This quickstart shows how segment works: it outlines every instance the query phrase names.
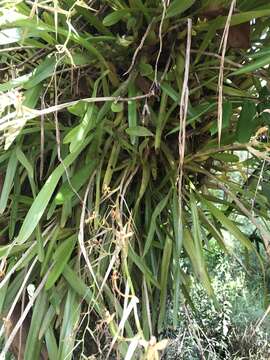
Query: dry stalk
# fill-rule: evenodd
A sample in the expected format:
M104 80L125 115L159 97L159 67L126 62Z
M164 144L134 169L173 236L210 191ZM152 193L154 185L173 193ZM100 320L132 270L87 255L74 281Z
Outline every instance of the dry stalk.
M46 282L50 271L51 271L51 267L50 267L39 285L30 299L21 316L17 323L10 334L10 335L7 340L3 349L0 354L0 360L5 360L5 356L7 353L17 333L21 327L24 321L32 307L33 306L36 299L42 290L45 285Z
M142 48L147 37L150 31L154 20L152 20L149 24L143 36L139 45L136 49L134 53L130 67L128 69L123 75L127 75L133 68L137 57L139 52Z
M39 177L40 175L40 180L42 180L44 167L44 151L45 137L45 133L44 124L45 120L44 115L41 116L40 127L40 172ZM45 105L44 96L42 96L41 101L41 107L45 109Z
M161 19L159 27L159 49L155 64L154 85L153 83L154 86L158 87L158 81L157 77L159 60L162 52L163 47L162 32L163 24L165 19L167 7L168 5L166 2L166 0L162 0L163 10Z
M187 27L187 40L186 47L185 64L185 68L184 77L181 96L180 103L179 117L180 119L180 126L178 140L179 159L178 176L178 192L180 208L181 209L182 180L183 176L183 168L185 152L186 127L186 121L188 105L188 99L189 95L188 82L189 77L190 57L191 41L192 31L192 20L188 18Z
M89 180L82 204L82 210L80 220L80 227L78 237L80 249L81 253L82 253L86 263L97 289L99 289L99 286L96 277L89 259L87 255L86 249L84 243L84 227L85 221L86 203L89 191L93 180L96 173L94 172Z
M218 54L211 52L205 51L201 53L204 55L214 57L220 60L222 60L222 56ZM244 66L242 65L237 63L227 58L224 58L224 62L226 62L231 65L237 68L241 68ZM199 53L199 50L193 49L191 49L191 53Z
M223 87L224 73L224 69L225 55L227 47L227 42L228 38L231 19L236 2L236 0L232 0L225 26L220 45L219 52L222 50L219 73L218 86L218 116L217 120L218 130L218 143L220 146L222 127L222 120L223 112L222 108L223 104Z
M15 273L17 269L29 255L33 249L36 245L36 243L33 243L28 249L20 258L10 270L5 276L3 280L0 283L0 289L8 282L11 276ZM11 250L14 245L12 244L11 243L10 250L11 252Z
M21 285L11 306L7 315L8 316L5 316L4 322L0 330L0 338L1 338L3 334L5 329L5 325L10 319L18 301L19 301L21 295L24 289L35 265L36 265L38 259L36 257L28 270Z
M263 162L259 176L256 186L256 187L253 199L252 200L252 205L251 207L252 215L254 215L254 208L257 195L259 188L260 185L263 179L263 173L265 168L266 160L265 158L263 161Z
M110 357L111 352L117 340L120 333L124 327L125 323L133 309L133 312L139 302L139 301L137 297L133 296L130 301L128 306L127 307L125 312L122 317L115 335L111 343L109 350L105 359L106 360L108 360Z
M3 280L0 283L0 289L7 283L12 275L16 272L17 268L21 266L21 265L29 255L32 251L36 244L34 241L27 250L14 265L10 270L5 276ZM41 234L45 237L54 226L54 224L49 225L51 226L46 227L48 228ZM8 253L16 244L16 242L13 242L10 246ZM46 245L50 238L50 234L44 243L44 247ZM38 257L35 257L34 261Z
M63 110L67 108L75 105L79 102L83 101L88 103L109 102L109 101L116 102L128 102L134 100L140 100L148 98L154 96L154 92L150 91L149 93L132 97L122 97L118 96L98 97L84 98L64 103L56 105L43 109L32 109L24 107L23 106L22 111L24 112L22 117L18 117L17 111L8 114L0 119L0 131L5 129L5 128L13 125L17 125L22 119L25 121L44 115L47 115L59 111Z

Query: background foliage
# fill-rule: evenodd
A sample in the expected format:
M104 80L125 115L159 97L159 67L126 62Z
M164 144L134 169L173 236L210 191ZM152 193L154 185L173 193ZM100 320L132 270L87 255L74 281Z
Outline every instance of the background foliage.
M262 276L258 262L255 256L250 256L248 272L239 262L240 259L245 261L245 256L235 243L234 251L238 254L238 259L226 255L211 241L205 255L208 263L214 291L221 306L218 310L206 295L201 285L193 278L191 289L192 299L195 311L189 311L184 302L180 308L181 323L176 331L169 326L163 335L171 339L164 355L164 359L238 359L269 359L269 321L267 317L264 322L260 323L264 315L264 289Z
M70 0L60 1L1 1L0 38L1 49L0 120L1 141L0 159L1 193L0 201L1 225L1 255L0 312L6 315L0 336L6 331L7 339L1 355L5 354L17 331L13 309L29 320L23 352L24 358L72 359L95 354L103 359L116 355L126 359L138 358L155 359L166 344L166 340L159 336L171 320L174 327L179 326L179 302L184 299L192 307L191 277L195 276L218 309L220 302L211 282L204 249L213 238L225 252L233 253L225 240L224 230L231 234L247 252L257 254L262 275L265 280L264 263L252 240L262 243L267 253L269 242L268 216L269 198L268 137L269 107L268 66L270 57L269 42L269 21L270 7L267 1L200 1L112 0L91 2ZM172 319L168 321L167 298L172 299ZM252 235L240 224L250 224ZM183 262L189 264L189 273L183 266Z

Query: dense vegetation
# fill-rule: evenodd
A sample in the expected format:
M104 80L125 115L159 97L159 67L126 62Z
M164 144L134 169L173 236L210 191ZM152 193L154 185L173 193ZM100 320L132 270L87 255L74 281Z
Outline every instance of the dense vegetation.
M225 255L215 242L211 240L205 252L205 258L208 264L208 270L211 277L211 281L217 300L221 306L217 308L212 300L208 297L203 288L196 280L194 276L190 275L190 292L192 299L192 309L189 308L183 298L180 308L181 320L177 329L172 328L170 321L171 310L168 305L168 327L161 335L169 339L169 343L162 358L167 360L176 359L183 359L196 360L200 359L231 360L257 360L268 359L270 355L269 336L269 317L265 317L264 298L265 291L263 277L258 260L255 254L249 256L248 271L239 260L245 261L245 252L238 248L236 243L231 244L237 254L237 258L230 255Z
M21 355L26 359L50 358L60 360L86 358L94 353L99 359L157 359L166 346L166 328L181 326L180 303L185 302L189 312L193 307L194 293L190 279L195 277L217 310L222 305L212 285L205 256L210 241L218 244L222 251L238 258L232 247L228 245L225 234L230 234L244 252L256 257L263 284L266 290L265 256L270 252L268 214L270 194L269 179L268 135L269 114L270 8L269 1L229 0L177 0L27 1L1 1L0 34L0 113L1 148L0 153L0 210L1 258L0 313L4 316L0 337L6 332L6 340L0 358L4 356L11 344L15 353L21 344ZM20 325L24 320L24 327L19 339ZM173 306L169 317L168 302ZM269 301L265 290L265 307Z

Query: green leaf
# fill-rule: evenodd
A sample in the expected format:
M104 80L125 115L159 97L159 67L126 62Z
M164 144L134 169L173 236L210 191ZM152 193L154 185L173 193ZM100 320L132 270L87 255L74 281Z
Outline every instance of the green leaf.
M50 273L49 274L46 284L46 290L50 289L55 283L61 275L65 267L69 260L71 255L77 239L77 235L72 235L57 247L57 249L53 256L53 260L55 261L54 265Z
M198 279L202 284L208 295L212 297L215 300L214 292L211 283L207 270L206 265L201 252L196 251L195 242L189 230L186 228L184 231L183 244L186 251L190 259L195 273Z
M172 243L171 239L167 237L166 240L163 252L162 260L161 265L161 272L160 289L161 287L160 300L159 312L158 323L158 333L162 332L167 307L166 306L167 295L168 289L168 279L169 271L171 260L172 247Z
M3 313L3 308L7 292L9 285L10 280L7 280L5 284L0 288L0 312ZM10 262L6 273L10 273L9 272L12 268L14 265L14 260L10 261Z
M78 13L79 14L91 25L94 27L102 34L112 35L110 31L106 28L96 15L96 14L91 12L88 8L84 8L84 7L80 5L80 2L77 2L77 6L75 8ZM70 9L73 5L74 7L74 0L66 0L66 2Z
M65 57L63 60L64 63L69 65L78 67L90 64L92 61L92 60L87 53L73 52L72 55L72 59L69 57Z
M222 123L222 129L225 129L229 127L231 118L233 113L232 102L228 101L224 101L222 108L223 108ZM211 126L210 131L212 136L217 133L217 122L216 122Z
M18 160L25 168L26 169L29 176L29 177L33 179L34 177L34 170L32 165L26 157L24 153L22 151L20 147L17 147L16 150L16 155Z
M70 147L69 148L71 153L76 152L77 149L81 146L90 130L95 127L95 115L94 117L95 111L95 106L94 104L90 104L82 120L81 124L77 127L76 128L76 132L73 133L73 136L70 143Z
M108 191L106 190L110 188L110 185L113 174L118 158L120 150L120 147L118 142L114 142L107 165L106 171L104 175L102 187L103 191Z
M150 177L151 174L149 165L145 162L143 162L142 175L142 179L139 192L134 208L134 213L136 214L137 211L141 200L146 190L149 183Z
M57 360L71 360L73 356L74 342L75 342L76 334L78 330L78 323L81 311L81 308L79 300L76 294L73 290L69 290L67 296L65 303L65 307L60 334L59 345L59 349L58 353Z
M136 139L136 134L132 133L132 129L135 128L137 128L137 108L136 101L132 100L130 101L128 101L128 122L129 128L126 130L127 132L130 136L131 144L134 145L136 144ZM128 84L128 96L131 97L136 96L137 93L136 88L133 82L130 82L129 86ZM137 135L138 136L150 136L148 135ZM141 132L142 133L143 133L142 129ZM137 131L139 130L140 131L138 128ZM131 134L130 132L131 130Z
M158 288L160 288L160 286L158 282L155 278L152 273L147 266L147 265L143 258L142 257L137 255L131 246L129 246L129 254L130 258L136 265L141 271L143 275L144 275L147 281L150 282Z
M181 14L189 8L195 3L195 0L175 0L171 2L167 10L166 14L166 18L168 18L180 15Z
M31 323L29 331L27 335L27 340L25 349L25 353L24 355L25 359L36 359L40 357L41 343L40 339L38 337L39 332L45 312L47 308L47 293L43 290L38 297L35 303L33 312L31 320Z
M2 84L0 84L0 92L10 91L11 90L21 86L24 84L31 78L32 74L33 73L28 73L30 74L23 75L14 79L11 80Z
M144 62L140 62L139 67L140 72L141 76L147 76L153 73L153 68L151 64L145 63Z
M103 19L103 25L107 27L111 26L117 23L121 20L127 15L129 14L130 10L128 9L120 9L122 10L118 10L114 11L108 15Z
M63 143L66 144L70 143L76 139L77 138L80 131L81 127L82 126L79 125L75 126L67 133L63 139Z
M123 111L124 107L123 103L119 102L113 102L111 105L111 110L116 113Z
M206 49L210 43L211 43L213 38L216 36L217 25L218 19L217 22L213 22L209 27L207 33L203 38L203 40L200 46L194 62L196 64L198 63L202 54Z
M216 154L211 154L211 157L217 160L219 160L225 162L239 162L239 158L238 156L234 154L224 153L218 153Z
M266 17L270 15L270 9L264 9L262 10L256 10L244 12L237 13L232 15L231 21L230 24L231 26L241 24L257 18ZM200 22L196 27L196 29L201 30L199 31L208 29L211 24L217 20L211 20L213 21L204 22ZM227 16L223 16L219 18L218 25L218 29L222 29L225 25L227 20Z
M248 96L247 92L244 91L230 86L223 85L223 93L226 95L237 97L242 97L246 98ZM217 85L213 83L208 83L204 85L206 86L206 87L216 92L217 88Z
M173 101L178 102L179 102L180 98L179 93L167 82L162 82L161 87L161 88Z
M173 325L176 329L178 322L178 317L180 296L181 292L180 291L180 272L179 259L180 259L183 242L183 227L181 213L181 206L177 190L175 189L173 190L172 209L173 231L174 239L174 243L173 256L174 260L172 264L173 276L174 281L173 292Z
M74 190L78 191L87 181L90 177L94 170L97 164L97 163L94 159L91 163L86 165L77 171L73 177L68 181L65 182L61 187L56 195L55 199L55 203L58 205L63 204L64 202L69 200L75 195Z
M253 61L249 64L245 65L241 68L240 69L233 72L232 75L241 75L246 73L250 73L258 69L270 64L270 54L267 54L267 55L260 57L257 60Z
M83 46L90 54L95 56L105 68L107 68L107 64L105 60L100 51L95 48L94 43L101 41L114 40L114 36L94 36L88 37L81 35L75 34L67 29L63 27L58 27L56 30L55 26L52 26L43 22L39 19L38 26L35 20L26 19L24 20L19 20L12 23L16 26L22 27L24 29L31 29L32 31L42 35L48 43L54 44L55 42L53 37L48 38L48 33L51 32L55 33L56 31L61 34L68 38L72 41Z
M149 130L145 127L141 126L133 126L135 127L130 127L126 129L127 134L131 136L137 136L141 137L154 136L154 134Z
M89 305L93 305L92 300L93 302L94 296L94 295L91 288L85 284L81 277L78 276L72 268L68 265L66 265L63 272L63 276L70 286L80 297L85 299L85 300ZM97 312L101 315L100 309L99 307L100 303L95 302L94 307Z
M224 213L215 206L205 199L202 196L198 195L203 204L208 208L211 213L222 225L225 228L238 240L242 243L242 245L248 249L248 250L252 250L253 249L252 245L250 241L240 230Z
M190 195L190 205L191 209L192 221L193 226L192 233L194 240L194 244L196 253L199 255L199 260L203 259L203 248L201 230L201 226L199 220L197 205L195 197L194 196L192 192Z
M143 256L145 256L150 248L150 247L152 243L155 232L157 227L156 220L157 218L165 207L168 201L170 195L170 191L166 196L166 197L161 200L158 204L153 212L151 219L150 227L148 232L144 248L144 251Z
M29 79L24 85L24 89L29 89L37 85L47 78L51 76L52 76L56 69L56 58L52 56L45 59L34 71L32 75Z
M69 154L61 164L57 166L51 175L50 175L45 184L41 190L38 194L33 203L25 218L17 238L16 237L16 241L21 244L25 242L31 235L36 227L44 212L58 183L61 177L68 167L75 161L79 154L89 143L92 139L92 135L81 144L81 145L76 152Z
M79 102L67 108L70 113L80 117L84 115L87 109L89 104L87 102L83 101L79 101ZM66 141L69 142L71 141ZM64 143L66 143L65 141Z
M60 227L57 227L52 231L49 244L47 248L46 249L46 254L44 260L43 260L40 273L42 277L44 275L46 270L48 270L49 266L48 265L51 260L51 255L55 246L57 240L59 236Z
M45 335L46 345L48 352L49 360L53 360L57 359L58 349L56 340L52 327L50 326L46 332Z
M24 92L24 97L23 106L34 109L40 97L41 92L43 87L42 88L42 83L39 83L39 84L31 88Z
M270 203L270 184L264 182L263 184L262 182L262 194L267 198L269 205Z
M247 100L245 100L243 104L241 112L237 123L236 136L237 141L241 143L245 143L249 141L254 131L256 124L253 120L254 117L256 113L256 106L254 102Z
M66 136L64 140L67 142L68 139L70 142L70 152L72 153L76 151L84 141L87 135L96 125L96 113L97 109L95 103L92 103L88 104L87 109L82 119L81 123L70 131ZM108 71L103 71L100 77L95 81L92 94L92 97L95 98L97 93L100 82L104 77L108 75Z
M248 58L254 59L259 58L266 55L270 55L270 48L266 46L262 46L264 47L260 49L262 50L257 51L257 48L256 51L257 52L251 53L248 54Z
M8 163L7 167L6 174L3 186L1 193L0 202L0 214L3 214L6 208L8 200L13 184L13 182L15 174L17 167L18 160L17 159L16 150L12 150Z

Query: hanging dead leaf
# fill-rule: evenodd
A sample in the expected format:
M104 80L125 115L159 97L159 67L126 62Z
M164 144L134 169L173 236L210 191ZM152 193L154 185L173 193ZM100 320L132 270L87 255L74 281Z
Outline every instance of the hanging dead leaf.
M249 21L245 23L233 26L230 27L228 39L228 47L240 49L246 49L250 48L250 26Z
M231 26L229 30L229 33L227 43L227 47L229 48L242 49L246 49L250 48L250 24L251 23L248 22L237 25ZM216 6L210 6L206 9L205 9L201 15L202 17L210 20L215 18L218 16L227 16L228 12L224 7L219 7L215 5ZM222 29L217 32L222 35L223 31L223 29Z

